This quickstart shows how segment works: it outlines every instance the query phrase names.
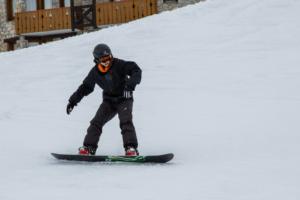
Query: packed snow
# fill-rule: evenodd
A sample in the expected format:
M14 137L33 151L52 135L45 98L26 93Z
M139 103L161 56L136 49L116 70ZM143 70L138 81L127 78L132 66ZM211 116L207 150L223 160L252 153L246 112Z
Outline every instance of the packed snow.
M233 200L250 199L300 199L300 102L300 0L209 0L121 25L43 45L12 52L0 53L0 129L1 133L0 200L67 199L73 200L88 199L122 200L211 199ZM83 99L70 115L66 115L66 107L70 96L78 87L94 65L92 51L98 42L110 45L115 57L136 62L143 71L141 84L136 87L133 116L139 142L139 152L144 155L174 153L175 157L171 162L164 164L96 163L60 161L51 156L51 152L76 154L82 143L90 122L102 101L102 91L97 86L94 92ZM118 117L117 116L104 127L97 154L124 155Z

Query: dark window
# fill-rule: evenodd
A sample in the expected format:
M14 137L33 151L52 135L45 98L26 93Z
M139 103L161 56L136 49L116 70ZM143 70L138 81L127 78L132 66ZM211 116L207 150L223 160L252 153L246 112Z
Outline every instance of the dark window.
M60 6L58 7L65 7L65 5L64 0L60 0L59 2Z
M11 41L13 42L8 42L8 51L13 51L17 49L16 46L16 41Z
M44 4L44 0L37 0L37 10L44 10L45 8Z
M15 17L15 0L7 0L7 20L9 21L14 19Z
M70 0L59 0L59 3L60 7L70 7Z

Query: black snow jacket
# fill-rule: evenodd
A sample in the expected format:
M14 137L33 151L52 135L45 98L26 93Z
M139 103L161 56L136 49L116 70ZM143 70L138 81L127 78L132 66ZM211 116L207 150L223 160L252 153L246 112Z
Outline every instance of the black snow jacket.
M108 100L114 103L118 103L126 99L123 95L125 86L128 86L135 90L136 85L141 82L141 77L142 71L139 67L135 62L121 60L121 59L114 58L111 68L105 73L101 72L96 64L90 71L88 75L83 82L79 87L75 93L70 97L69 102L75 104L75 105L81 101L83 97L88 95L94 91L95 84L96 84L103 89L103 99ZM131 97L132 101L134 99Z

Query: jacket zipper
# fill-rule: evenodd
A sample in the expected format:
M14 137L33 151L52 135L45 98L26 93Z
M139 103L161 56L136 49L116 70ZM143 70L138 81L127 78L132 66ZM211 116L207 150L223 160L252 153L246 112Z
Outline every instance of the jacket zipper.
M114 93L112 89L112 80L111 76L109 77L107 73L105 76L105 77L108 83L110 90L112 93L113 95Z

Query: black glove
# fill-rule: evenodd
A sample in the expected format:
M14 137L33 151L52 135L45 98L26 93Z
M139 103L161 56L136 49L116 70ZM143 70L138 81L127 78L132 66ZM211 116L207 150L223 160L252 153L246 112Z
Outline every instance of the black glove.
M132 93L133 90L134 89L129 86L125 86L124 91L124 97L128 99L132 97L133 91Z
M69 115L72 111L75 105L76 107L76 104L71 103L70 101L67 106L67 114Z

